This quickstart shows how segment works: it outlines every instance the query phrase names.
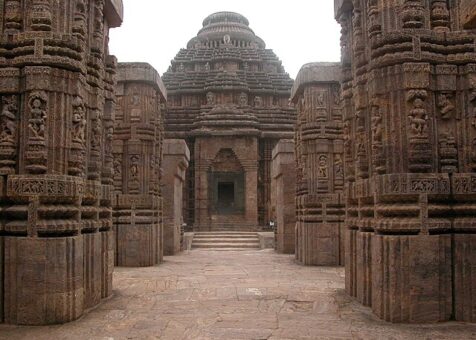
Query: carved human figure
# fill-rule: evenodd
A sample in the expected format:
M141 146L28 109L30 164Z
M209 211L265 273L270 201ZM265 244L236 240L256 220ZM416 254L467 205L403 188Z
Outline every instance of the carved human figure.
M84 106L80 97L76 97L73 103L72 127L72 141L80 144L84 144L85 140L85 130L86 124L85 111Z
M316 103L317 107L325 107L325 92L323 91L318 91L316 95Z
M348 158L351 157L352 157L352 142L350 134L351 132L351 122L347 120L347 121L344 122L343 130L344 146L344 150L345 154Z
M204 65L205 71L210 71L210 66L209 62L206 62L205 67Z
M16 122L16 116L18 109L16 102L16 96L12 96L10 97L3 97L2 101L3 105L2 109L0 113L0 132L1 130L0 139L0 143L4 143L13 144L16 138L17 123Z
M212 92L208 92L206 95L207 104L208 106L212 106L215 105L216 101L215 94Z
M259 96L255 96L254 101L254 106L257 107L262 107L263 105L263 101L261 97Z
M115 156L114 154L113 168L114 176L120 176L122 172L122 155L120 154L116 154Z
M450 99L452 97L451 94L444 93L440 93L438 96L438 102L437 104L441 114L441 118L445 120L452 118L455 108L455 107Z
M91 141L91 148L94 150L99 150L101 145L102 125L102 121L100 116L99 115L99 111L96 111L97 118L93 120L91 134L92 134Z
M336 154L334 160L334 168L336 179L343 179L344 177L343 164L342 157L338 154Z
M328 163L327 156L325 155L321 155L320 157L319 155L318 166L318 177L323 178L328 178Z
M248 95L245 93L241 93L239 98L239 102L240 106L247 106L248 104Z
M411 125L411 130L414 136L424 136L427 131L427 125L428 115L426 110L424 107L424 101L420 98L415 98L413 102L413 107L410 111L409 117Z
M33 137L40 140L44 140L45 136L45 121L47 117L46 108L46 94L42 93L33 93L30 97L29 104L31 115L28 126L33 135Z
M223 39L224 43L224 44L229 45L231 43L231 39L230 35L226 34Z
M372 116L371 120L372 128L372 133L373 141L377 143L381 143L382 139L382 117L379 106L373 105L371 109L372 111Z

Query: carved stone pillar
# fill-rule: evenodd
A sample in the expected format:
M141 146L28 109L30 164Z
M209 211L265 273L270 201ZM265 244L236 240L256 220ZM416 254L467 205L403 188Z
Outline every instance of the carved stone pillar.
M344 110L346 118L345 141L357 141L356 150L350 147L345 151L356 156L356 164L346 161L346 291L364 305L370 306L376 315L390 322L441 322L454 318L459 321L475 321L474 276L470 273L475 264L472 258L476 246L474 239L476 214L470 207L476 203L475 159L476 151L475 97L475 33L469 30L462 30L465 24L471 27L469 14L466 21L457 19L468 11L468 5L464 2L404 0L399 7L394 1L367 1L335 0L335 12L337 21L350 16L354 18L351 35L355 38L361 31L357 24L362 13L379 13L381 31L378 39L362 40L362 46L352 46L352 73L348 72L349 64L343 63ZM367 64L359 65L361 50L370 58ZM441 48L447 51L443 59L434 51ZM347 118L354 109L354 120Z
M15 1L10 0L2 2L3 13L0 42L2 49L6 46L13 51L23 49L22 53L12 55L0 63L0 181L1 185L0 238L1 263L0 270L0 321L13 324L40 325L68 322L79 318L85 310L98 304L105 295L102 289L106 279L102 272L109 273L108 280L112 279L112 265L102 256L101 231L110 230L111 216L99 214L97 208L101 203L108 210L107 200L101 198L100 175L89 178L94 151L97 163L104 159L104 148L95 149L88 143L92 138L91 123L105 111L103 98L108 96L103 84L105 76L89 68L86 53L89 39L77 39L73 28L73 9L78 7L78 0L69 0L59 7L50 0ZM108 28L119 26L122 20L121 1L108 1L104 3L110 9L99 17ZM105 68L106 57L96 59L96 63ZM79 9L87 12L93 4L87 5L83 2ZM91 33L85 29L81 33L85 36ZM105 28L104 38L109 34Z
M299 190L296 198L298 207L297 216L296 259L301 262L310 265L341 265L344 261L343 224L343 199L342 195L344 180L344 164L343 117L341 108L340 73L339 64L331 63L311 63L303 66L298 75L292 91L292 101L297 106L298 116L296 155L298 169L302 169L304 190Z
M174 255L181 251L181 227L184 222L183 211L183 190L185 183L185 176L187 168L189 164L190 156L190 152L184 140L172 139L166 139L164 142L162 167L163 171L163 175L161 181L162 193L164 201L163 208L164 234L164 255Z
M272 205L274 208L274 215L272 219L276 224L276 237L275 248L278 253L293 254L295 251L295 239L296 211L295 207L296 189L296 172L295 145L293 140L280 140L273 150L272 171L272 181L271 185L272 193Z
M159 75L150 65L142 63L120 63L118 69L118 84L116 88L116 93L120 107L114 121L113 147L115 174L114 228L116 233L116 265L121 266L152 266L159 263L161 250L160 246L162 236L161 229L160 202L159 175L162 164L161 146L163 137L162 132L162 113L160 107L166 100L166 92Z

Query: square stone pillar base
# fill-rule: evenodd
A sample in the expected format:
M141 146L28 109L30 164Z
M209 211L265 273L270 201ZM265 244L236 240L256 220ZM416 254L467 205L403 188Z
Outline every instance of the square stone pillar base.
M5 322L10 324L31 325L40 325L64 323L72 321L80 317L84 311L83 256L83 236L74 237L44 238L4 237L5 254L4 303Z

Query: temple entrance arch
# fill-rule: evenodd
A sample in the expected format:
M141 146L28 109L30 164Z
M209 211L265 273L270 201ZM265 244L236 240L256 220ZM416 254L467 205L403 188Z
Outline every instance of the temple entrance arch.
M195 218L194 229L203 231L212 230L224 230L243 231L256 230L258 226L258 212L257 208L258 188L258 142L256 136L218 136L200 136L195 139L195 198Z
M209 189L210 211L212 216L227 215L244 215L245 211L245 171L232 149L225 149L220 150L212 163L208 172L209 182Z

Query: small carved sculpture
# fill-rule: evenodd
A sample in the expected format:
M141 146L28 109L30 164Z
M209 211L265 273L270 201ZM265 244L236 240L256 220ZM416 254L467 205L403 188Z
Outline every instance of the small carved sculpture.
M455 108L450 99L453 95L445 93L440 93L438 96L438 101L437 105L440 110L441 116L442 119L447 120L451 118L452 118Z
M328 163L327 156L323 155L321 155L320 157L319 155L318 168L318 177L323 178L328 178Z
M3 105L2 109L0 113L0 143L4 143L13 144L16 138L16 131L17 129L16 116L18 109L16 102L16 96L6 97L6 96L2 98Z
M208 92L206 95L207 104L208 106L212 106L216 104L216 98L214 93L212 92Z
M259 96L255 96L254 101L254 106L257 107L262 107L263 105L263 101L261 97Z
M246 93L241 93L239 98L239 102L240 106L247 106L248 104L248 97Z
M40 140L44 140L45 136L45 123L47 116L46 108L47 100L46 93L42 92L35 92L30 95L29 106L31 114L31 118L29 119L29 123L28 127L34 138Z
M71 135L72 133L72 141L84 145L85 141L85 129L86 125L85 110L84 105L80 97L76 97L73 102L72 130Z
M419 98L415 98L413 102L413 107L410 111L409 117L411 125L411 131L413 136L422 137L426 134L428 126L428 115L426 110L424 107L424 103L423 99Z

